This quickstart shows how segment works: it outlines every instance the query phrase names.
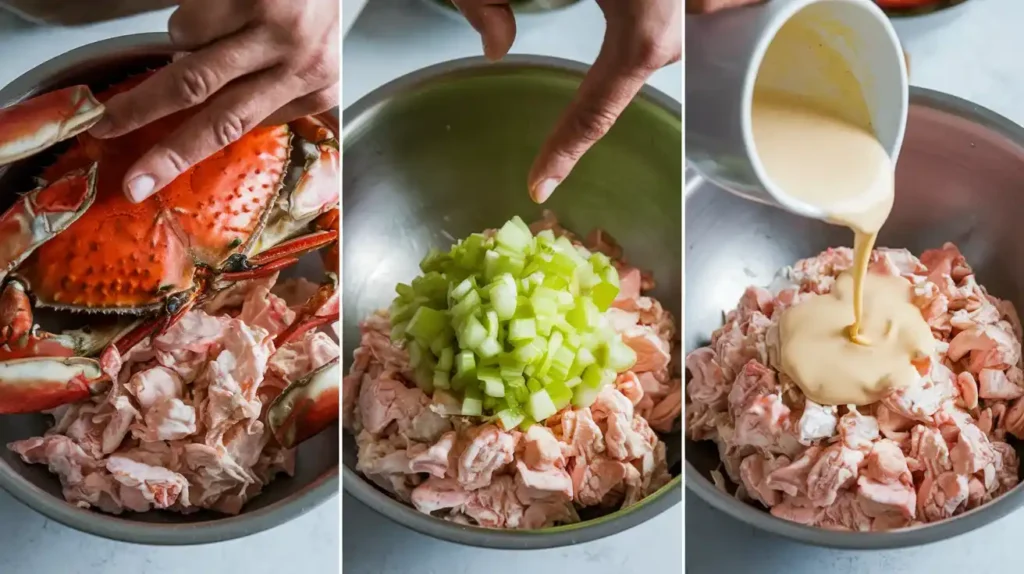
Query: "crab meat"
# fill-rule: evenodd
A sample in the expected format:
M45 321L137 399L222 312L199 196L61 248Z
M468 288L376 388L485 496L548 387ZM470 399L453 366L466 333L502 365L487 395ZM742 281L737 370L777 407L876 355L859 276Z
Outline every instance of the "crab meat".
M337 420L339 409L339 387L341 378L339 360L336 358L291 384L274 400L269 409L267 419L270 429L280 445L285 448L290 448L319 433Z
M276 341L281 345L312 329L338 319L341 310L337 290L338 260L339 146L333 130L322 120L308 116L285 125L257 127L214 155L196 164L152 197L136 205L120 189L128 169L144 153L197 112L197 108L177 112L115 139L99 140L85 133L104 114L102 102L143 82L152 72L127 80L94 97L88 87L78 86L45 94L0 111L0 166L23 159L71 137L74 142L40 174L43 185L15 201L0 220L0 413L49 409L102 391L118 359L142 341L166 331L194 306L235 282L273 275L309 252L320 251L327 271L325 281ZM292 445L326 424L322 410L323 372L287 392L274 413ZM86 332L48 334L34 322L33 307L126 317L92 337Z

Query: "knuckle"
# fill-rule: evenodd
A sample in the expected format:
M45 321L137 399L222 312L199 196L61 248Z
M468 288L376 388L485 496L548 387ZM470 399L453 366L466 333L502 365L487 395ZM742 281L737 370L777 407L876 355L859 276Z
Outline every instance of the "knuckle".
M317 92L310 95L311 106L319 111L327 110L336 106L338 102L338 97L337 86L334 86L333 88Z
M570 116L568 128L578 141L588 147L600 140L607 132L615 122L616 116L613 112L600 106L592 104L584 104L578 112ZM574 159L578 159L582 154L582 150L574 145L571 152L566 153Z
M242 115L235 112L226 112L215 125L214 130L214 143L221 148L226 147L239 139L253 127L249 123Z
M165 155L166 161L174 171L174 172L179 174L184 172L191 167L191 163L182 155L177 151L172 148L166 150Z
M214 82L210 74L194 66L183 66L178 74L176 83L181 101L189 107L203 103L209 97L212 92Z
M669 44L661 38L653 36L644 36L637 43L633 57L633 63L640 73L648 75L670 63L676 56L673 55L673 50Z

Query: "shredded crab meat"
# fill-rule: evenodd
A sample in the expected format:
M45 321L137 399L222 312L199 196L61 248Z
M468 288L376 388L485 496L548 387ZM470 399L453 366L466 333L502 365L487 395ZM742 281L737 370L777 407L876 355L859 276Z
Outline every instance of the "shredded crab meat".
M187 513L204 508L235 515L280 473L293 474L295 452L278 447L265 423L265 408L289 384L339 356L338 344L324 333L312 331L276 350L272 339L295 319L297 309L312 284L303 280L277 282L277 276L233 285L203 309L190 311L178 323L153 340L144 341L127 353L112 376L115 382L107 395L54 410L55 424L44 435L8 444L26 463L47 465L60 479L65 499L72 504L118 515L125 511L144 512L156 509ZM283 298L273 292L300 296Z
M387 312L376 312L361 323L361 340L342 386L343 426L355 436L358 448L357 471L381 488L422 512L458 523L505 529L535 529L580 521L578 511L584 507L621 508L637 503L669 482L665 445L655 432L671 432L682 412L682 386L678 366L672 357L678 346L674 319L656 300L641 294L655 287L652 279L626 263L615 240L601 230L589 235L585 247L609 255L619 270L621 290L608 312L609 320L638 355L637 365L603 390L591 408L567 408L527 430L507 429L480 420L459 416L459 401L442 390L428 396L415 385L405 350L391 343ZM559 226L553 215L546 211L544 219L530 227L534 233L547 228L579 245L585 244Z
M905 277L913 288L913 301L931 327L939 349L915 385L894 391L877 403L860 407L818 405L808 399L778 369L778 324L782 311L810 295L830 292L838 274L852 266L852 251L846 248L830 249L782 271L782 289L749 288L707 345L687 355L686 434L693 440L715 441L726 473L712 472L716 485L725 490L727 477L737 486L736 494L769 509L774 516L808 525L841 530L884 531L947 519L992 501L1018 485L1018 456L1007 440L1024 438L1024 373L1021 369L1021 328L1012 304L988 295L955 245L949 244L916 257L906 250L878 249L872 253L870 272Z

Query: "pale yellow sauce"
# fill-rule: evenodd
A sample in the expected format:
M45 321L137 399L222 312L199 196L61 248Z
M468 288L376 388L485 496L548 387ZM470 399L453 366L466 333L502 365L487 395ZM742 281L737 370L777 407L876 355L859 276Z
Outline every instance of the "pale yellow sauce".
M830 222L848 227L855 233L853 271L841 274L830 294L814 296L784 311L780 324L781 368L815 403L834 405L866 405L881 399L890 389L904 387L915 381L918 375L912 361L933 353L935 343L929 327L911 300L911 284L901 277L868 275L868 265L877 234L891 211L894 195L894 164L870 128L866 105L861 97L850 98L851 104L840 112L767 89L756 89L752 105L752 129L756 150L770 180L785 193L821 210ZM836 54L834 63L845 70L845 63ZM852 73L838 76L853 83ZM856 84L852 93L860 94Z

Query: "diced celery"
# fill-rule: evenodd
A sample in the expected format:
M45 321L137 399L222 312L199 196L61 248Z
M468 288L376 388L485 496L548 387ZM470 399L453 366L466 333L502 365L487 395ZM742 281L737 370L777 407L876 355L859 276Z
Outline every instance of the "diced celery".
M495 237L497 243L521 253L525 251L529 245L532 237L528 229L525 231L513 221L507 221L497 233Z
M527 387L531 393L536 392L543 389L543 385L538 379L534 378L530 378L527 382Z
M591 388L585 385L580 385L573 389L574 393L571 403L574 407L581 408L586 408L592 405L600 393L601 389L597 388Z
M498 368L490 367L480 367L477 372L476 378L482 381L495 381L499 383L503 383L503 379Z
M473 289L468 292L462 299L451 308L452 315L457 318L462 318L472 313L478 309L482 302L477 290Z
M528 365L533 363L542 357L546 347L546 343L543 339L535 338L531 340L524 342L517 346L513 352L514 358L519 362Z
M475 373L476 367L475 357L472 351L464 350L456 355L455 360L455 365L457 376L469 375Z
M510 274L503 274L495 284L490 289L490 293L491 303L499 318L503 320L508 320L515 316L517 304L517 292L516 283Z
M459 338L460 347L464 349L476 349L487 337L487 330L476 318L471 316L465 322L460 329Z
M517 409L507 408L497 413L496 416L502 428L507 431L513 429L524 421L525 415Z
M467 397L477 399L482 399L484 395L482 389L480 385L476 380L471 383L467 383L464 392L464 396Z
M550 368L547 375L556 381L563 381L568 377L568 373L576 356L572 350L564 347L558 349L554 355Z
M519 426L519 429L524 432L528 430L532 426L538 423L529 416L526 416Z
M408 345L407 350L409 357L409 365L414 369L418 367L423 362L423 358L426 351L420 343L416 341L411 341Z
M390 332L390 337L391 341L396 343L405 339L408 322L401 322L397 323L393 323Z
M406 329L407 334L428 345L435 337L443 332L447 325L447 318L445 312L433 309L423 306L418 309L412 317L409 322Z
M465 397L462 404L461 414L464 416L480 416L483 412L483 408L482 399Z
M568 375L572 377L581 376L586 368L596 363L596 359L591 351L585 347L581 347L577 350L574 362L569 371Z
M556 411L564 408L570 404L573 396L573 391L562 382L555 382L546 386L545 390L550 397L555 407Z
M544 337L550 336L553 328L554 320L554 316L539 316L536 318L537 330L538 334Z
M487 310L484 315L483 325L487 331L488 338L497 339L499 328L499 320L496 312L492 310Z
M536 372L535 374L538 378L546 376L554 360L554 357L561 347L563 339L562 334L554 331L548 341L545 357L543 362Z
M605 368L618 372L623 372L633 367L637 359L635 351L621 340L621 338L617 337L611 340L604 348L604 359L603 364Z
M606 311L617 296L619 292L619 287L603 281L593 287L590 293L593 300L597 307L602 313Z
M498 358L498 362L500 373L503 378L506 377L520 376L527 363L519 361L512 353L501 353Z
M451 296L454 300L458 301L462 299L472 291L475 287L475 282L472 277L471 277L464 280L456 287L451 291Z
M533 319L514 319L509 323L508 338L510 341L517 342L527 340L532 340L536 335L536 321Z
M483 390L485 395L493 397L505 397L505 387L502 380L500 378L496 380L492 379L483 380L484 384Z
M444 370L435 370L433 378L433 385L435 389L450 389L450 379L449 372Z
M400 298L411 299L416 296L415 291L411 286L403 283L397 284L395 289Z
M581 377L577 376L569 379L565 382L565 386L571 389L583 383Z
M487 358L496 357L502 350L502 346L496 339L490 338L485 338L480 344L476 346L476 352L483 358Z
M439 355L436 368L449 373L453 365L454 353L452 348L448 347L443 349Z
M532 393L526 406L526 410L533 420L540 422L543 421L558 411L551 397L544 389Z

